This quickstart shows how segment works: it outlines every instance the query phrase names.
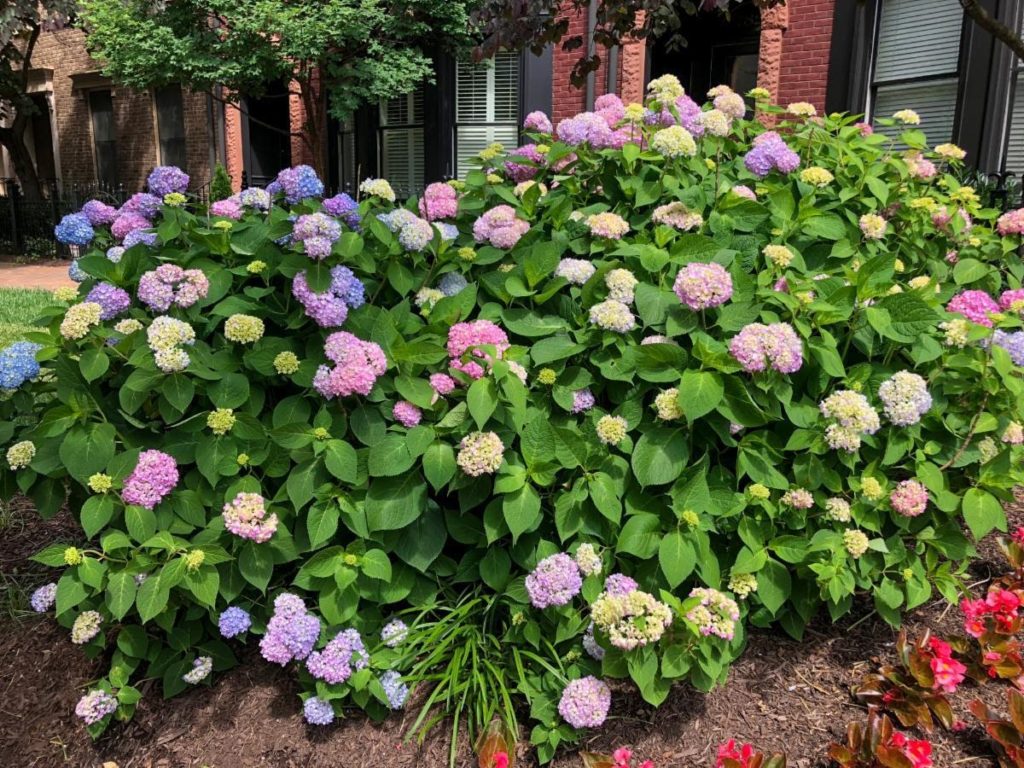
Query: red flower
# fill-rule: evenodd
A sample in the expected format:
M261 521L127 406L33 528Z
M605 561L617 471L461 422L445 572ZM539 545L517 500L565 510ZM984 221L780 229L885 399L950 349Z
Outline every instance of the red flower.
M737 748L737 744L735 739L731 739L719 747L716 764L716 768L723 768L724 760L731 760L739 762L745 768L746 768L754 754L754 748L752 744L744 743L741 747Z
M494 755L494 768L508 768L509 764L509 758L506 752L499 752Z
M613 759L615 762L615 768L630 768L630 762L632 755L631 750L625 747L621 747L613 752Z
M931 768L932 764L931 756L932 746L927 740L910 740L904 751L906 755L911 761L915 768Z
M933 688L949 693L953 693L964 679L966 671L966 666L960 662L950 657L941 658L937 657L931 659L930 664L934 677Z
M1013 533L1011 537L1013 541L1019 544L1024 545L1024 526L1017 528Z

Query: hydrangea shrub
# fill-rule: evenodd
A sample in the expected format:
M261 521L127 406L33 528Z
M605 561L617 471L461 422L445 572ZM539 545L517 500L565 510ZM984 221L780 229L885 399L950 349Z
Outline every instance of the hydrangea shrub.
M79 248L79 293L41 319L28 344L1 354L5 495L26 492L46 516L68 500L82 527L81 542L51 546L38 559L67 569L39 599L91 654L112 653L109 673L81 708L94 733L138 701L132 679L157 676L170 696L232 665L240 642L258 642L265 660L294 668L304 684L306 719L328 724L345 701L381 716L404 703L416 619L468 592L486 596L487 633L516 657L515 688L529 699L541 756L605 719L612 694L604 679L629 676L654 705L681 679L708 690L744 645L744 625L780 625L796 637L822 608L839 618L864 594L891 623L938 591L953 600L974 539L1006 524L1001 504L1024 477L1024 342L1020 212L999 216L956 180L957 147L928 149L923 132L910 127L896 141L842 116L817 117L807 103L781 109L716 87L701 107L672 79L659 78L644 106L603 95L595 109L552 126L544 115L529 116L523 147L487 149L464 181L429 185L422 199L399 204L386 180L368 179L354 198L330 197L309 167L288 169L266 190L246 190L203 211L189 207L172 170L118 211L87 207L57 233Z

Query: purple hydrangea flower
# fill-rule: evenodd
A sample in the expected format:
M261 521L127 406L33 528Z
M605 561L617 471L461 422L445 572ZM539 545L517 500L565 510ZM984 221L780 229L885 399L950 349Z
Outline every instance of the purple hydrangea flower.
M81 213L85 215L93 227L100 226L105 226L110 224L117 218L117 209L99 200L90 200L82 206Z
M542 609L552 606L567 605L582 589L582 576L578 566L572 557L564 553L557 553L541 560L533 571L526 577L525 585L533 606Z
M138 244L142 244L148 247L155 247L157 243L157 234L154 232L147 232L137 229L129 232L124 238L122 248L126 249Z
M47 611L55 604L57 588L57 583L49 583L40 587L33 592L30 598L30 604L33 610L38 613L42 613Z
M323 208L330 215L342 219L348 227L354 230L359 230L361 222L361 217L358 210L358 204L352 197L345 193L340 193L332 197L323 200Z
M684 266L677 275L673 288L680 301L692 310L697 311L719 306L731 298L733 291L731 275L720 264L693 262Z
M85 301L99 304L101 308L101 320L108 320L113 318L130 307L131 303L131 297L125 290L106 282L100 282L93 287L86 296Z
M72 213L64 216L54 230L54 234L57 240L64 244L82 247L87 246L95 237L94 229L88 217L82 213Z
M150 221L155 218L162 208L162 198L152 194L142 192L134 194L131 198L122 205L119 211L119 215L123 215L127 213L136 213Z
M996 330L992 340L994 344L1001 347L1007 351L1013 363L1018 366L1024 366L1024 331L1018 331L1010 333L1002 330Z
M147 186L150 192L162 198L166 195L172 193L184 193L188 188L190 176L176 166L158 166L148 175Z
M260 643L261 653L266 660L283 666L293 660L304 660L309 656L319 637L320 631L320 621L316 616L308 612L302 599L292 593L282 593L274 600L274 612L267 626L267 631Z
M345 683L355 670L362 669L368 665L369 658L359 633L354 629L347 629L338 633L323 650L310 653L306 664L308 670L313 677L332 684Z
M147 229L151 227L151 222L144 216L135 212L126 211L122 208L117 217L111 225L111 233L117 240L123 240L131 231L142 229Z
M601 726L607 717L611 701L611 693L609 688L604 682L593 676L589 676L570 682L564 689L558 705L559 713L565 721L575 728L595 728Z
M120 262L126 249L122 246L113 246L107 250L105 255L108 260L115 264Z
M573 394L573 403L571 409L571 413L577 414L588 410L595 406L596 400L593 394L589 388L584 388L575 391Z
M525 130L548 134L552 133L553 127L551 121L543 111L533 111L527 115L524 121L523 126Z
M779 134L770 131L762 134L755 138L754 145L744 158L744 162L748 170L759 179L765 177L771 170L775 169L785 174L792 173L799 165L799 156L787 146Z
M384 691L391 709L396 711L402 709L409 695L409 690L407 685L402 682L401 676L396 670L388 670L381 675L379 679Z
M240 607L232 606L221 613L218 620L218 626L221 635L226 638L232 638L245 633L250 629L252 623L250 614Z
M292 234L293 240L303 244L306 255L314 259L321 260L329 256L334 243L339 239L341 232L340 224L332 218L322 213L314 213L300 216L295 222Z
M75 714L89 726L99 722L109 715L115 712L118 706L117 699L108 692L101 690L94 690L83 696L76 705Z
M639 588L638 583L630 577L620 573L609 574L604 583L604 591L612 595L627 595Z
M135 468L125 481L121 496L126 504L132 504L152 509L167 495L171 492L179 480L179 472L172 456L157 450L148 450L141 453Z
M365 287L349 268L342 266L336 266L331 271L331 285L326 293L315 293L309 287L305 272L298 273L293 281L292 290L295 297L303 304L307 315L313 319L322 327L333 327L340 326L346 318L349 310L362 306L365 302Z
M256 187L250 187L240 192L237 196L239 202L242 206L262 211L268 210L271 202L270 195L266 190Z

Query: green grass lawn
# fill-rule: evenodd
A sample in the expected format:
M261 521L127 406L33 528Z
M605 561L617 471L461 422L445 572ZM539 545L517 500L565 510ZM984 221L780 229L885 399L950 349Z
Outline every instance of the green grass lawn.
M31 329L31 322L42 308L55 303L52 292L40 289L0 288L0 349L21 338L25 332Z

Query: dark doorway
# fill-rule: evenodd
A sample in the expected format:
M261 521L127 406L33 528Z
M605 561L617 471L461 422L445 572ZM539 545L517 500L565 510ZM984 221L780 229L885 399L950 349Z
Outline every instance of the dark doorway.
M36 169L38 178L45 181L56 179L56 175L50 109L48 100L45 93L35 93L30 96L36 109L31 118L31 128L30 133L31 151L35 160Z
M290 116L289 94L285 83L276 83L268 86L266 93L259 98L249 97L243 99L242 108L245 115L243 122L243 139L245 166L249 185L264 186L274 179L279 171L291 165Z
M684 45L672 46L671 34L655 39L649 47L648 80L667 74L673 74L678 77L689 95L699 102L703 101L708 90L715 85L725 84L742 94L756 86L760 37L760 12L754 3L743 3L735 7L728 17L718 12L700 12L694 16L685 16L681 35L687 40Z

